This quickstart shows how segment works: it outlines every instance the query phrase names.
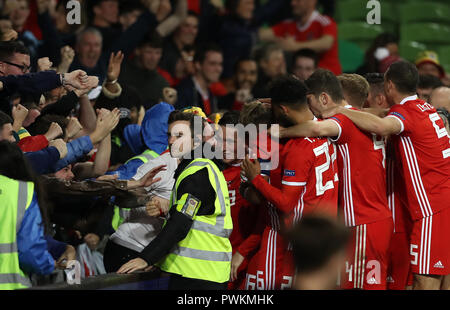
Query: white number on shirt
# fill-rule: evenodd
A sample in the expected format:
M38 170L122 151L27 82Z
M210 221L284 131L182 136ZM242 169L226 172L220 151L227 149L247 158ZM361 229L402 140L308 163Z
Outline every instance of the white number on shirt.
M230 207L234 205L235 205L236 201L236 191L234 190L229 190L229 191Z
M316 157L317 157L323 154L326 156L326 162L318 167L315 167L316 177L316 195L319 196L324 194L326 190L333 189L334 187L333 180L328 180L323 186L323 173L330 169L330 164L332 164L332 160L334 161L336 157L334 153L330 158L329 149L329 143L328 141L313 150Z
M448 137L450 140L450 136L446 130L446 128L445 127L441 128L439 126L436 122L441 119L438 113L433 113L429 115L429 117L430 119L434 128L439 139L444 137ZM443 155L444 159L448 157L450 157L450 148L447 149L443 151Z
M381 136L381 140L378 140L378 136L376 134L372 134L374 146L374 149L377 150L381 149L382 150L383 158L382 162L383 166L384 168L385 166L385 159L386 157L385 144L384 140Z

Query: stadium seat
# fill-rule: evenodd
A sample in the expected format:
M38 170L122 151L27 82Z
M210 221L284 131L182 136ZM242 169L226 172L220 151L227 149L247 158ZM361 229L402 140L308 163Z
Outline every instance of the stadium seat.
M376 36L384 32L384 29L379 25L370 25L365 22L343 22L338 25L338 39L350 41L357 44L361 49L366 50L370 45Z
M446 26L434 23L416 23L412 24L402 24L400 28L400 36L401 40L406 41L414 41L427 44L425 45L430 48L441 45L450 45L450 26Z
M361 66L364 60L364 51L356 44L349 41L343 40L339 40L338 44L339 50L339 59L344 73L351 73L355 72L358 67Z
M399 52L400 56L406 60L413 62L414 62L419 52L427 50L427 46L424 44L418 42L412 41L400 41L399 46Z
M367 7L367 2L359 0L341 0L337 2L336 14L335 15L337 21L347 22L348 21L366 21L369 10ZM387 2L381 4L381 22L387 21L396 22L398 19L395 13L395 6L391 3Z
M346 22L355 21L366 22L369 11L366 6L368 3L360 0L341 0L337 3L336 16L336 20L339 22ZM392 3L382 3L381 8L381 22L380 26L386 31L396 34L398 30L397 27L398 17L396 13L396 6Z
M450 72L450 45L448 46L444 46L440 47L437 51L441 65L443 66L446 72Z
M398 11L401 24L424 22L430 22L442 24L450 24L450 6L443 3L429 2L417 3L419 2L414 2L410 3L401 4Z

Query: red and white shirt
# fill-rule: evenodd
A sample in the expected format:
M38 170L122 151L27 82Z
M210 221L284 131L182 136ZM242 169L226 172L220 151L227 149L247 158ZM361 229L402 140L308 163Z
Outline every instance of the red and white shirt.
M412 219L416 220L430 216L450 206L450 138L441 119L433 106L415 96L411 96L403 99L400 103L391 107L388 117L392 117L401 123L401 132L397 135L390 136L395 147L397 161L401 175L401 180L407 193L399 198L408 208Z
M278 37L294 36L297 41L309 41L318 39L325 35L331 35L334 39L332 47L327 51L320 55L319 67L327 69L338 75L342 73L342 68L339 61L338 52L337 25L335 21L329 17L321 14L317 11L314 11L306 24L302 26L295 20L286 20L272 27L274 34Z
M229 193L231 213L233 224L233 230L229 238L233 249L233 254L241 246L252 233L255 220L257 218L258 210L257 206L252 205L242 197L239 191L239 188L241 184L241 170L240 163L236 165L232 165L225 169L223 172L227 185ZM240 254L247 253L255 249L253 242L249 242L253 249L241 249Z
M374 222L391 217L391 212L389 211L386 191L385 148L385 143L383 138L371 133L367 133L360 130L349 118L342 114L338 114L328 119L335 122L339 129L339 135L330 141L336 142L339 151L338 154L340 206L340 210L343 214L346 226L351 227ZM348 105L346 108L356 109Z
M280 160L282 177L281 182L281 189L272 186L268 183L260 176L256 177L252 182L255 187L261 192L266 199L276 207L279 212L283 213L288 221L287 225L291 225L301 219L304 214L315 212L325 213L330 216L337 217L337 166L335 162L336 156L336 150L334 146L328 139L320 138L298 138L291 139L284 145Z

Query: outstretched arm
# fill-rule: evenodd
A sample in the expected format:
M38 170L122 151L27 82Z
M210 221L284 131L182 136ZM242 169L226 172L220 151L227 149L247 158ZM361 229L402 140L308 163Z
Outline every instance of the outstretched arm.
M279 138L298 137L335 137L339 135L339 127L334 121L330 120L326 120L322 121L309 121L301 123L291 127L285 128L280 127L279 134Z
M331 110L324 115L324 117L330 117L336 114L341 113L348 117L354 124L362 130L374 133L383 136L388 136L394 134L398 134L402 132L402 124L399 120L394 117L390 117L390 116L382 118L379 117L370 113L349 109L338 107L338 108Z

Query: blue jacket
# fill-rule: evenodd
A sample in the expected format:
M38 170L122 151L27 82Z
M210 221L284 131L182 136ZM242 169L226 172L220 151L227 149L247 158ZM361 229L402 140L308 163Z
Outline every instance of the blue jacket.
M89 136L84 136L67 143L68 154L64 158L60 159L60 155L58 151L55 147L48 147L39 151L25 153L25 155L31 164L32 167L37 174L45 174L57 172L68 165L76 162L92 150L93 146Z
M42 219L37 199L36 193L34 193L32 201L25 213L17 235L17 242L20 268L27 274L36 273L34 274L44 275L52 273L54 269L54 260L48 251L46 239L44 237L44 230L42 224Z
M124 133L124 137L127 143L134 152L138 155L145 151L146 149L150 149L160 154L166 150L168 145L168 139L167 135L168 129L168 117L175 107L165 102L160 102L149 109L146 113L141 126L135 125L130 125L125 128ZM116 171L109 172L108 174L118 174L119 179L124 180L129 180L135 175L137 170L143 163L140 159L134 159L119 167Z
M68 143L67 144L68 153L64 158L60 159L54 164L53 168L55 172L60 170L70 164L75 163L81 159L93 149L92 141L89 136L83 136Z
M56 162L59 160L60 156L59 151L54 147L49 147L35 152L31 152L23 153L28 160L36 174L40 175L41 174L46 174L55 172L54 167Z

